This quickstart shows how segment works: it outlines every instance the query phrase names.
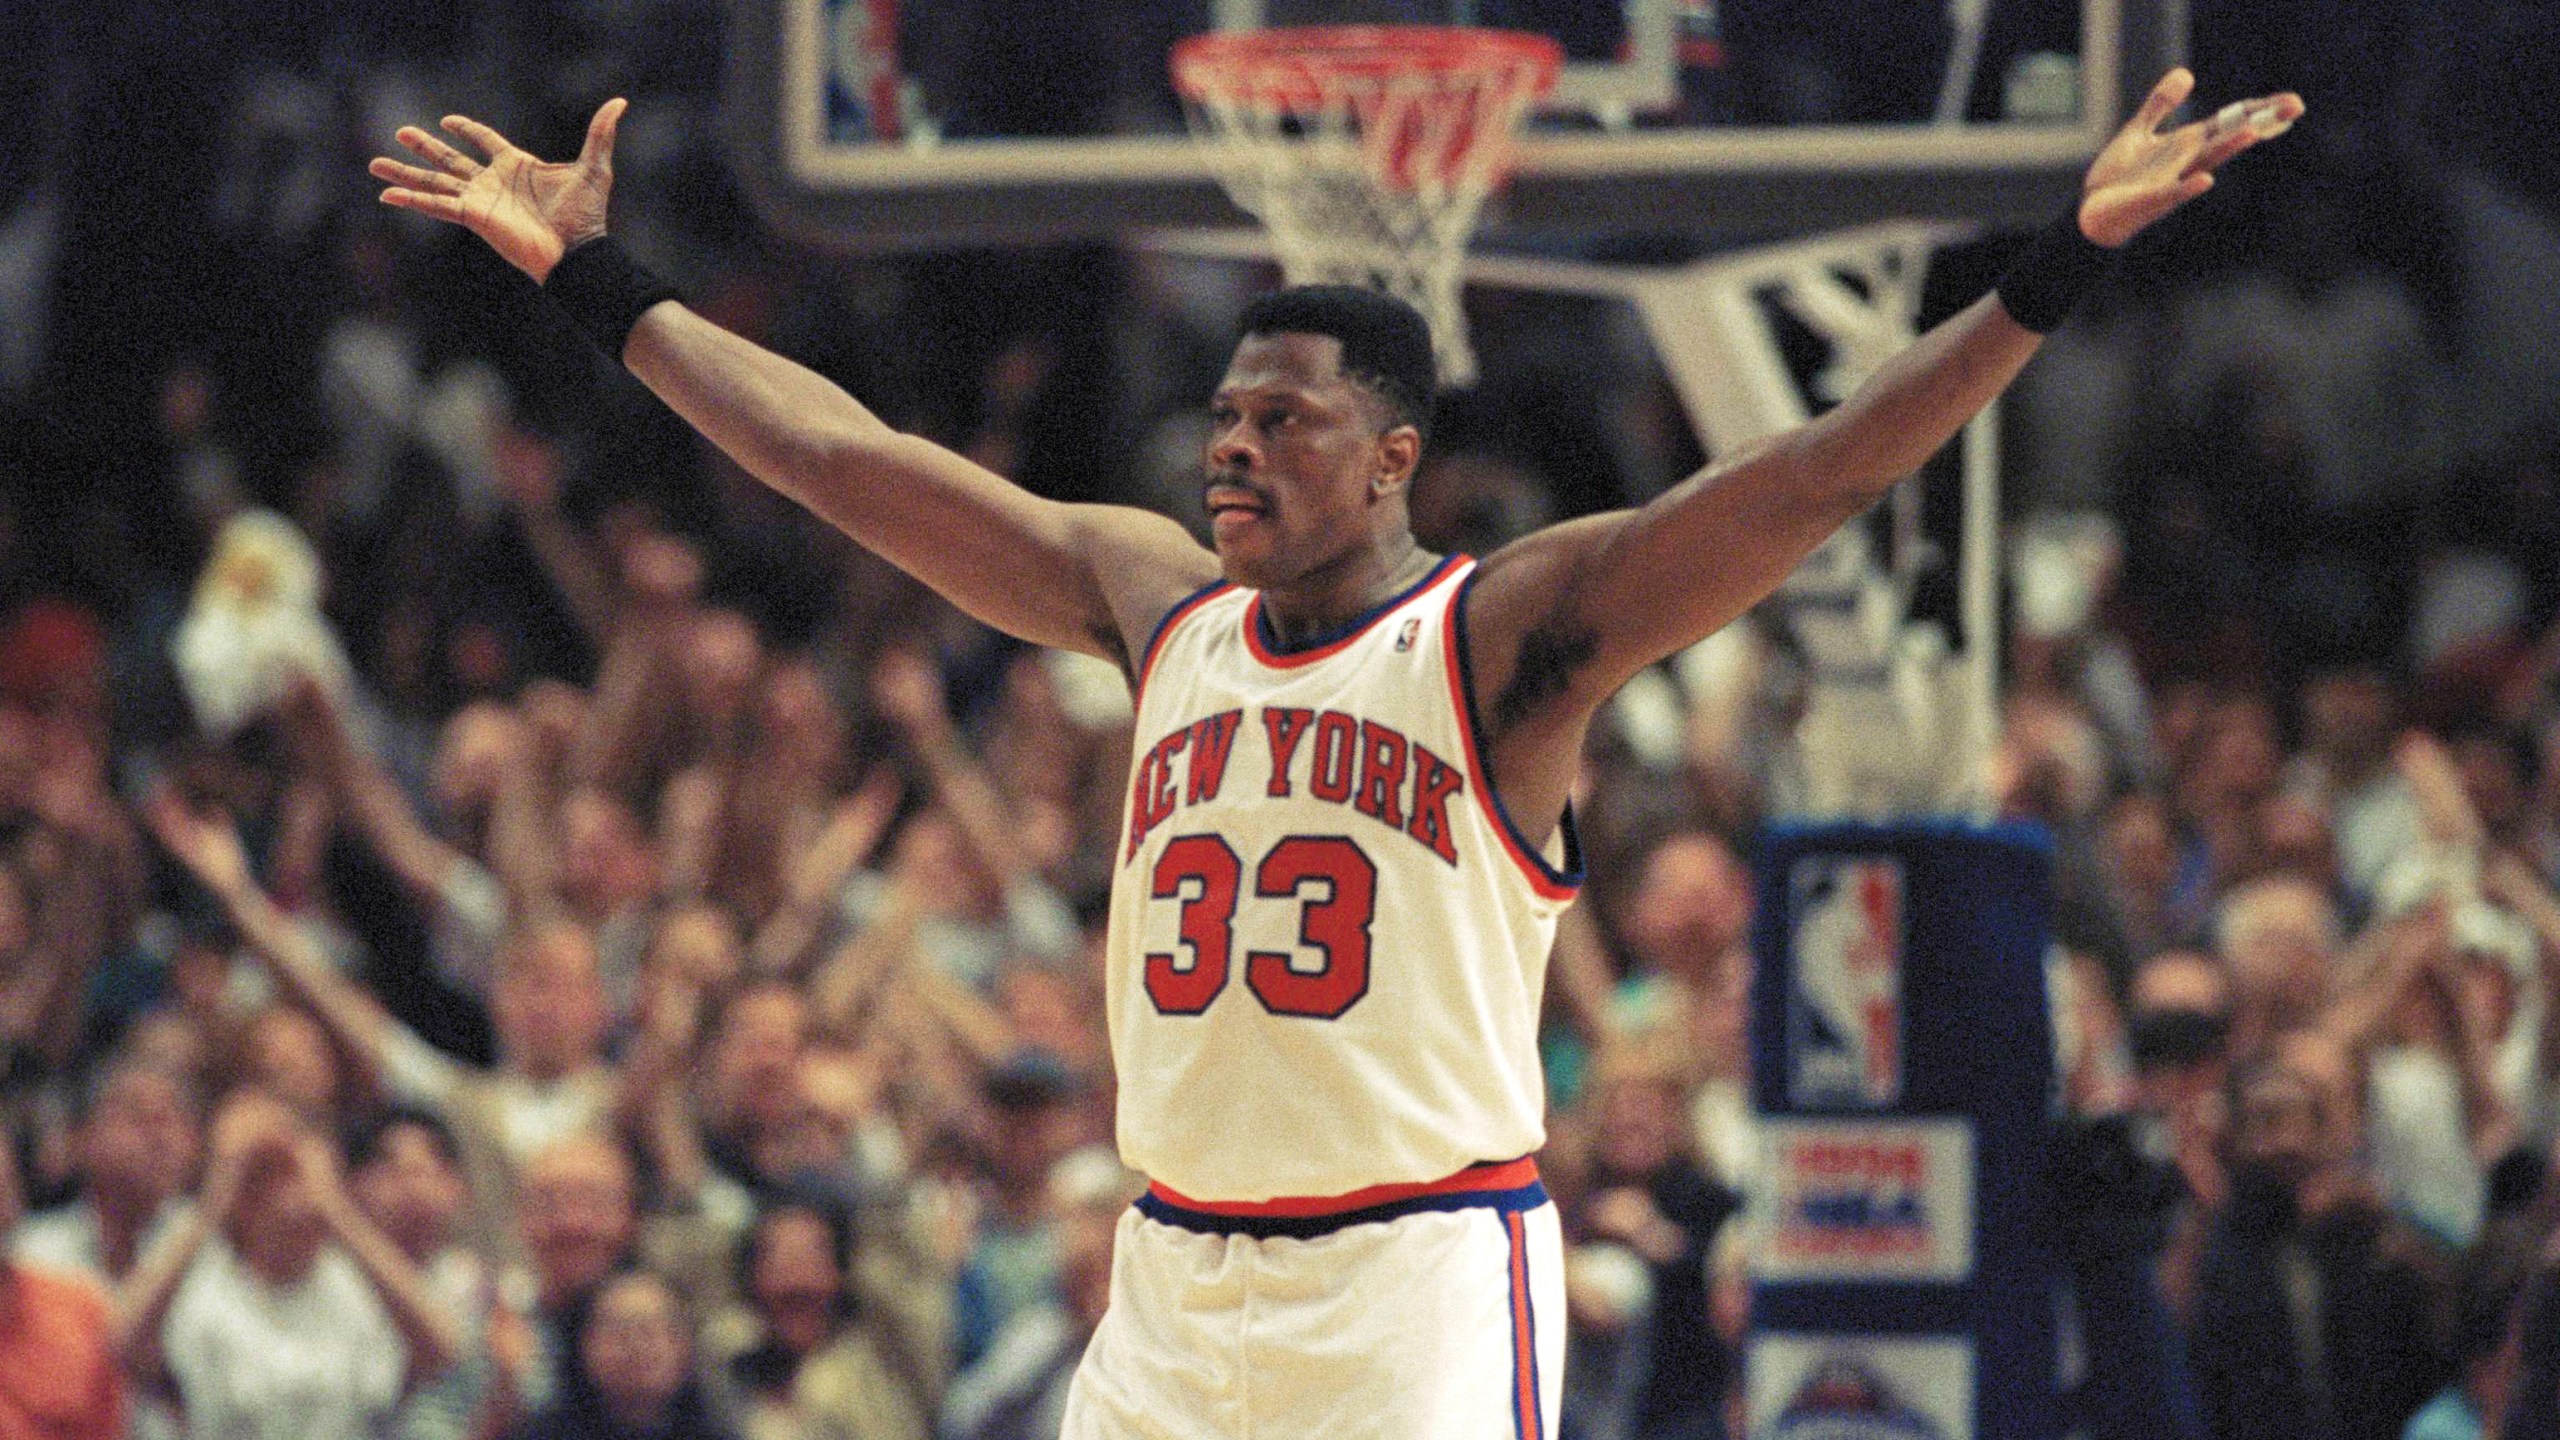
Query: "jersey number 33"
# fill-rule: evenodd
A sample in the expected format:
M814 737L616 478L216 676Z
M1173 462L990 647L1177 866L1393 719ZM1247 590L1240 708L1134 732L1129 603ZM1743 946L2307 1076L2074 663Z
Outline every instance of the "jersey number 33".
M1245 985L1271 1013L1334 1020L1368 992L1377 866L1349 837L1292 835L1278 841L1253 867L1253 894L1263 900L1294 902L1300 907L1298 932L1301 948L1321 958L1314 969L1300 969L1289 953L1256 950L1246 955ZM1227 986L1232 964L1235 920L1242 897L1244 862L1222 836L1188 834L1172 839L1152 869L1152 896L1179 901L1178 944L1189 953L1187 967L1171 952L1151 952L1144 956L1145 988L1158 1011L1170 1015L1201 1015Z

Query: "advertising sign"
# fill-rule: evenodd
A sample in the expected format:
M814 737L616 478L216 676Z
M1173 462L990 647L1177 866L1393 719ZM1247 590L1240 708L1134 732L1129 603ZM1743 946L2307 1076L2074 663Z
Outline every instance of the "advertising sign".
M1965 1339L1950 1337L1881 1338L1868 1336L1773 1333L1756 1337L1745 1361L1749 1440L1973 1440L1973 1354Z
M1912 1282L1961 1283L1973 1278L1974 1150L1971 1125L1956 1119L1873 1121L1768 1118L1762 1121L1763 1159L1757 1202L1760 1224L1753 1274L1766 1281Z

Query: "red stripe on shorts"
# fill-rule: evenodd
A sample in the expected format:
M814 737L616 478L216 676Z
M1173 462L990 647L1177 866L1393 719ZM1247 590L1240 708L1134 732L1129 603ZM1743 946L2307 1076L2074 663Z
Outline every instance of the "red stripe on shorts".
M1510 1240L1511 1316L1513 1325L1516 1404L1515 1429L1518 1440L1543 1440L1542 1415L1538 1393L1534 1319L1530 1299L1524 1217L1514 1211L1504 1216Z

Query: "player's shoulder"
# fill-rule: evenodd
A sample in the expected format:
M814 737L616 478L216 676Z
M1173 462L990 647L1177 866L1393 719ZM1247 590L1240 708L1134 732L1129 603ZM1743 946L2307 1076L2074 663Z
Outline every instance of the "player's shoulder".
M1508 541L1481 558L1476 583L1508 583L1513 579L1558 579L1560 567L1584 565L1604 548L1634 512L1626 510L1613 510L1573 518L1542 527Z
M1175 608L1219 582L1223 573L1218 558L1174 519L1152 511L1119 505L1081 504L1070 507L1076 541L1091 563L1093 574L1111 611L1124 648L1124 668L1134 672L1148 643Z
M1500 632L1527 631L1575 600L1579 580L1592 564L1605 562L1605 549L1634 512L1619 510L1583 516L1546 526L1508 542L1483 557L1470 580L1463 600L1471 630Z
M1075 536L1106 577L1150 582L1186 593L1219 577L1219 561L1191 532L1169 516L1136 507L1104 504L1078 504L1070 507Z

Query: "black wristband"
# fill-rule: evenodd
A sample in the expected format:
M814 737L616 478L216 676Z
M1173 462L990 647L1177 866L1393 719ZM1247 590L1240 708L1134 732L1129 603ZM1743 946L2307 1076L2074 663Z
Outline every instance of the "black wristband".
M618 364L630 333L645 312L659 302L682 298L674 286L630 257L608 234L585 242L565 252L541 286L542 292L592 343Z
M1994 289L2007 313L2021 326L2040 335L2056 330L2111 268L2115 252L2087 238L2079 226L2077 203L2036 235L1998 281Z

